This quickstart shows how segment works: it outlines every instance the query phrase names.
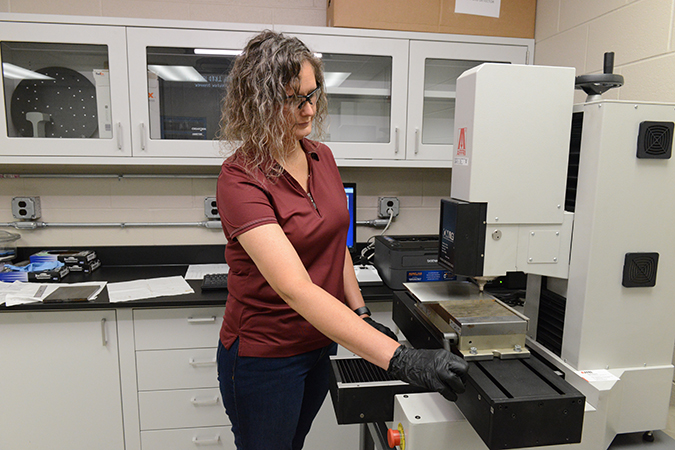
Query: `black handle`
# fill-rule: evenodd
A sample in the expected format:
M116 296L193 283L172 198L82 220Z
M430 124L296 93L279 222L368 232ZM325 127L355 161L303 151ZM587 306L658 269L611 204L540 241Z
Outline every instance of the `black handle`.
M614 61L614 52L606 52L604 55L604 68L603 72L606 74L611 74L613 73Z

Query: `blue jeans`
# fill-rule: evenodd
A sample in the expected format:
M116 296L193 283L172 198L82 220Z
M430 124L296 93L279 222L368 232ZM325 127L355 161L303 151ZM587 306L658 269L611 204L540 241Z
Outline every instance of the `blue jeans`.
M242 357L238 355L239 339L228 350L219 342L217 357L218 363L218 377L224 405L231 422L237 450L297 450L301 449L312 422L324 401L329 388L330 355L336 354L338 346L334 343L324 348L291 357L277 358Z

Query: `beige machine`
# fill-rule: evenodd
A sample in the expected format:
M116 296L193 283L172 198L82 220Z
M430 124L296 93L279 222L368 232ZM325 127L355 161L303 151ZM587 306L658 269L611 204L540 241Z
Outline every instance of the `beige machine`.
M565 448L605 450L617 434L665 429L673 377L672 355L675 338L675 277L675 242L670 236L675 210L669 203L675 196L675 166L671 160L675 106L655 103L595 100L573 107L575 80L573 68L485 64L465 72L458 80L451 199L442 212L440 262L458 274L473 278L480 287L487 280L518 270L529 275L524 315L501 308L477 315L491 318L491 326L474 326L483 319L460 319L464 305L448 303L466 296L447 295L453 288L436 285L432 296L420 282L406 294L424 322L420 328L449 348L458 348L467 359L510 358L527 349L561 373L585 397L581 441ZM462 433L455 411L451 421L437 420L439 439L433 439L434 425L425 422L423 446L405 445L405 450L447 448L447 430ZM394 424L409 423L410 401L396 400ZM496 332L498 322L513 322L505 333ZM490 449L501 444L487 441L484 433L471 423ZM422 403L426 394L416 394ZM518 447L507 443L501 448ZM527 339L520 341L521 330Z

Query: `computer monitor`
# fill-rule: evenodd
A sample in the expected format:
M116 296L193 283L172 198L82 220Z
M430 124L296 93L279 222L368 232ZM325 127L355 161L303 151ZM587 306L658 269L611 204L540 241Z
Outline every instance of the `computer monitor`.
M350 224L347 237L347 247L349 248L350 252L354 250L356 245L356 183L343 183L345 192L347 199L347 204L350 217Z

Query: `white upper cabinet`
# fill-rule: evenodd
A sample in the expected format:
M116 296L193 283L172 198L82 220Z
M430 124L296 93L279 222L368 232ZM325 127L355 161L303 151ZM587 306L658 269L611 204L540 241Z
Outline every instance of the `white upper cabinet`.
M481 43L435 42L412 40L410 46L409 80L408 85L408 124L406 132L406 159L420 161L436 161L445 166L451 164L454 140L454 123L456 80L464 71L485 62L498 62L516 64L526 64L528 54L526 45L498 45Z
M74 156L130 157L132 153L130 139L125 27L2 22L0 28L0 59L2 63L2 81L0 89L4 107L0 109L0 155L54 157L64 157L63 162Z
M406 120L408 45L406 40L308 34L296 34L312 50L320 55L324 63L325 91L328 97L329 118L327 135L323 141L332 149L336 159L369 160L398 160L405 159L404 137Z
M3 75L0 90L5 104L0 110L0 156L4 162L19 164L50 164L218 166L231 149L224 148L218 139L222 102L232 64L249 39L260 31L261 26L129 19L78 18L78 23L50 20L50 16L27 17L0 13L0 54ZM455 81L462 72L483 62L529 64L533 40L386 31L282 26L273 28L298 37L323 59L329 112L325 140L340 166L451 167L454 126Z
M221 115L221 104L228 74L236 57L254 33L206 30L147 28L128 28L129 75L131 112L131 124L133 132L133 156L138 157L198 158L214 158L221 161L226 152L219 143L217 136Z

